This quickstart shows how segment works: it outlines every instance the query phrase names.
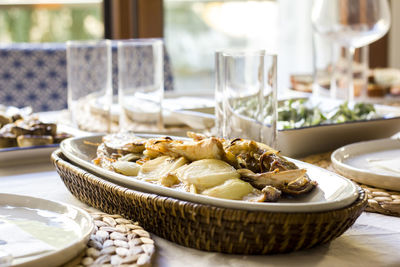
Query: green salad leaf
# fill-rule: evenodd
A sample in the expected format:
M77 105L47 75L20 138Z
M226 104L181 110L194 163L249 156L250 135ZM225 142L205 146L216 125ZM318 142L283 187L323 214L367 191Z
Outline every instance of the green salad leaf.
M323 104L316 104L305 98L301 98L299 99L290 99L282 101L279 101L277 113L278 115L277 121L278 129L290 129L303 127L307 127L325 124L332 124L343 123L353 121L368 120L381 117L377 113L373 104L359 102L361 103L349 104L347 101L329 108L330 109L319 107ZM256 114L255 105L254 101L241 101L238 110L240 114L250 117L255 118L252 114ZM271 119L264 116L264 124ZM262 113L267 114L267 111Z

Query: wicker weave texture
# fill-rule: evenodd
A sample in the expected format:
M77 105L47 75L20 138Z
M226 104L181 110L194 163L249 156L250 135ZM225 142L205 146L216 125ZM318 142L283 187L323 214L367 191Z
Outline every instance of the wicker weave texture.
M136 222L123 218L119 215L113 215L102 213L88 211L94 220L95 226L95 230L92 234L86 248L78 257L63 265L63 267L81 267L85 266L92 267L109 267L114 266L137 267L147 267L151 266L151 260L155 250L154 242L146 231Z
M368 205L366 211L384 214L394 216L400 217L400 192L383 189L358 183L364 190L367 195L368 199ZM332 153L330 152L325 153L317 154L306 157L301 160L321 167L329 170L333 172L336 172L332 165L330 157Z
M52 154L52 159L60 176L67 187L75 197L84 202L109 214L120 214L125 217L139 222L143 228L175 243L200 250L239 254L265 254L289 252L312 247L318 244L329 242L339 236L352 225L367 205L367 198L364 191L360 189L360 198L350 207L331 211L314 213L286 213L251 211L222 208L214 207L136 191L122 187L102 179L68 162L59 150Z

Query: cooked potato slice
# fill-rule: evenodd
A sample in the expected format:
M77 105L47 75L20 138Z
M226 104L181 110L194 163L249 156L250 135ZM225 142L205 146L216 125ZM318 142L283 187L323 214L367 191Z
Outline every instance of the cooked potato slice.
M140 164L139 166L137 163L125 161L116 161L111 164L115 171L122 174L129 176L137 176L139 172L140 168Z
M136 153L130 153L125 155L124 155L119 158L118 160L121 161L135 161L141 158L142 154Z
M238 200L242 200L244 196L245 196L251 193L254 189L250 184L239 179L229 179L222 184L208 189L202 192L203 195L206 195L214 197L227 199Z
M189 191L190 193L197 194L198 193L197 190L196 186L192 184L191 186L190 184Z
M168 173L160 178L160 181L161 185L168 187L170 187L176 184L179 184L180 182L177 178L175 174L171 173Z
M240 176L237 172L232 166L225 162L220 160L212 159L204 159L202 160L195 161L188 165L183 166L176 170L176 175L178 179L185 183L189 185L195 185L197 189L201 191L221 184L225 182L226 180L234 178L239 178Z
M186 158L181 157L177 159L170 157L166 156L162 156L146 162L142 165L140 171L138 175L141 179L148 181L160 181L161 178L171 173L180 167L187 163Z

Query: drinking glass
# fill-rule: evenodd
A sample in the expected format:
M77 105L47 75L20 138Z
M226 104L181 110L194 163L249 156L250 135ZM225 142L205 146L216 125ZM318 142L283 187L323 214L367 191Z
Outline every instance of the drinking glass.
M320 35L314 34L313 47L313 92L312 90L313 96L320 97L320 96L327 97L329 96L333 99L344 99L345 97L343 90L341 90L346 81L345 76L347 69L347 62L345 58L345 49L341 46ZM364 46L355 49L355 53L352 68L353 73L354 95L356 97L362 97L367 91L369 67L368 69L369 53L369 46Z
M223 102L224 100L224 94L223 77L224 73L223 68L223 52L217 50L215 53L215 113L215 123L216 135L220 137L227 138L226 134L224 112L223 108L224 108Z
M105 132L110 132L111 123L110 116L110 111L112 103L111 45L111 40L103 40L99 41L67 41L67 68L68 90L68 109L71 115L71 119L74 125L87 130L92 129ZM95 116L92 115L95 110Z
M263 50L247 50L245 51L230 51L222 53L222 65L218 70L223 72L221 85L223 86L223 93L224 97L223 102L224 119L223 136L230 138L246 138L251 139L265 143L271 146L275 146L276 138L276 114L277 110L276 89L276 68L277 56L268 54Z
M343 86L347 100L352 101L354 98L353 70L353 61L355 49L369 44L381 38L388 31L390 24L390 12L387 0L314 0L312 12L312 21L314 30L319 34L326 37L331 41L341 46L345 47L346 63L347 71Z
M162 103L164 89L163 84L163 41L159 39L131 39L131 40L118 41L118 100L120 108L120 117L119 119L120 131L146 131L155 132L163 130Z

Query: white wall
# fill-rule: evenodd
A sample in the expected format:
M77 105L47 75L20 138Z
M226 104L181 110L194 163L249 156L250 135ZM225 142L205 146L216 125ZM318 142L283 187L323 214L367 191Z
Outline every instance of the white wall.
M391 26L389 36L389 66L395 68L400 68L400 17L397 15L400 14L400 1L398 0L392 0L391 3L391 21L392 19Z

